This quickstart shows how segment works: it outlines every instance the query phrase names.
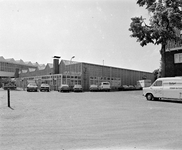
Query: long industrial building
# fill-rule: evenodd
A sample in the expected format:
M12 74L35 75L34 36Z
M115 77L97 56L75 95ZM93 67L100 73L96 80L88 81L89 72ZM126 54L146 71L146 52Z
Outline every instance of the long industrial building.
M138 80L146 79L150 79L152 81L154 80L154 76L153 73L141 71L113 67L109 66L93 64L82 62L71 61L67 60L63 60L59 61L59 59L55 59L54 58L52 66L51 64L47 64L44 68L33 70L28 69L22 70L19 73L19 78L17 78L18 83L17 81L18 86L22 87L26 87L28 81L31 80L35 80L39 85L43 82L49 84L53 90L57 90L60 85L63 84L67 84L71 87L72 87L76 84L78 84L82 85L82 86L85 91L89 90L89 86L93 84L97 85L101 82L106 81L110 82L111 86L112 89L116 89L122 85L136 85Z
M2 55L0 58L0 78L8 77L15 78L17 82L17 86L22 87L26 87L29 80L35 80L39 84L45 82L49 84L53 90L57 90L61 84L68 84L71 88L76 84L81 84L84 90L88 90L91 84L99 85L100 82L106 81L110 82L112 89L116 89L122 85L136 85L137 81L143 79L149 79L153 81L154 77L153 73L141 71L133 70L102 65L92 64L83 62L79 62L66 60L61 60L61 61L57 58L53 59L53 64L41 65L37 63L25 62L22 60L15 61L13 58L9 59L5 59Z

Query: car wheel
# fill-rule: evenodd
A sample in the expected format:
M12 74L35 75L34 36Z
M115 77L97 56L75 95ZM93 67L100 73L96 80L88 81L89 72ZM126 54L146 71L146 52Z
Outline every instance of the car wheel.
M149 100L154 100L154 98L152 94L150 93L146 95L146 99Z

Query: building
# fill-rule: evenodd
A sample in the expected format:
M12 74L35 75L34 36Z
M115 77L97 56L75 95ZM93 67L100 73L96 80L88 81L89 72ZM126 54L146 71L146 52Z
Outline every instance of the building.
M100 82L107 81L111 83L111 85L112 89L116 89L122 85L136 85L138 80L145 79L149 79L153 81L154 79L154 74L149 72L140 71L114 67L101 65L87 63L83 62L79 62L66 60L61 60L59 63L59 59L54 59L53 62L53 68L49 67L48 63L45 68L41 70L37 69L33 71L21 72L19 75L19 86L24 86L26 85L28 80L34 80L39 84L43 82L44 82L48 83L51 87L52 89L57 90L60 85L63 84L67 84L71 87L72 87L76 84L81 84L84 90L89 90L89 86L93 84L99 85Z
M182 76L182 43L179 42L177 43L171 41L170 40L166 46L166 48L164 56L165 60L164 59L165 63L164 61L165 67L165 77L171 77L178 76ZM181 36L182 38L182 31L181 31L179 36Z
M36 70L39 66L39 64L37 63L33 64L30 62L25 62L22 60L14 60L13 58L7 59L3 58L5 57L0 56L0 78L14 77L18 77L19 73L24 71L25 70Z

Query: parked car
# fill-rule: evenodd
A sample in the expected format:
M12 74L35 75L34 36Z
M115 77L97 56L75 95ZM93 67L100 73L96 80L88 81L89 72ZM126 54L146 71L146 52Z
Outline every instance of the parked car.
M98 91L99 89L97 85L90 85L89 91L90 89L91 93L93 91Z
M118 88L119 90L120 91L126 91L130 89L128 85L122 85Z
M65 84L63 84L58 88L58 92L70 92L70 88L69 85Z
M104 91L110 91L111 89L110 83L108 82L101 82L99 88L99 90Z
M135 89L138 90L142 90L143 88L141 86L135 85Z
M82 86L80 85L74 85L73 90L75 92L83 92Z
M40 91L45 91L49 92L50 91L50 87L49 84L46 84L44 83L40 85Z
M32 91L38 92L36 91L38 91L38 87L36 83L29 83L27 86L27 92Z
M129 90L135 90L135 86L131 85L128 86Z

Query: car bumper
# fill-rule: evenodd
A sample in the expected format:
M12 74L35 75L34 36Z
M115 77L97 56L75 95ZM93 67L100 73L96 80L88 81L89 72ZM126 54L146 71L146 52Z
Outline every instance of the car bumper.
M40 88L40 91L50 91L50 88Z
M38 88L27 88L27 91L38 91Z

